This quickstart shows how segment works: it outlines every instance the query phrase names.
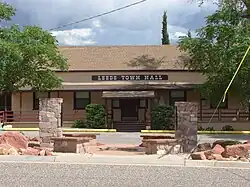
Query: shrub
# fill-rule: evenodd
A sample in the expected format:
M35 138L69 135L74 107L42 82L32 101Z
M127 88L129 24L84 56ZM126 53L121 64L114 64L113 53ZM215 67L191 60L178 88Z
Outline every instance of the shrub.
M173 120L174 108L170 106L164 105L157 105L159 106L155 106L152 110L152 129L155 130L173 130L174 128Z
M103 105L97 104L90 104L85 107L86 112L86 124L88 128L95 128L93 129L105 128L105 109Z
M75 120L72 126L72 128L85 128L86 127L83 120Z
M202 126L198 126L197 130L198 128L198 131L214 131L214 128L212 127L203 128Z
M233 127L230 125L226 125L222 127L222 131L234 131Z
M214 148L216 144L218 144L222 146L224 148L229 145L230 147L230 145L243 144L239 141L235 140L215 140L217 141L213 142L212 148Z

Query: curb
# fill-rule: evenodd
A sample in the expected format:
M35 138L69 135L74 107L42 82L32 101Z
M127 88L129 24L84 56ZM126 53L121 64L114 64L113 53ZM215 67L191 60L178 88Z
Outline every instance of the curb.
M67 129L63 129L63 132L116 132L116 129L80 129L71 128Z
M250 131L198 131L198 134L250 134ZM172 134L176 132L173 130L141 130L141 133L170 133Z
M82 129L70 128L66 128L64 129L63 127L63 132L116 132L116 129ZM1 128L0 131L39 131L39 128Z
M218 161L212 160L214 161L206 160L185 160L184 162L184 166L189 167L215 167L232 168L245 168L250 169L250 162L233 161Z

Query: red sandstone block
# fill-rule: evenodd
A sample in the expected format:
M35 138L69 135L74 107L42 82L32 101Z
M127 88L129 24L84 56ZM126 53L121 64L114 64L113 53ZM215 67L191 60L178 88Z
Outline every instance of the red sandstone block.
M226 146L225 150L222 154L222 156L227 158L230 157L246 157L250 154L248 152L250 149L250 144L238 144L236 145Z
M216 154L220 154L224 152L225 150L221 145L217 144L216 144L214 148L212 150L213 153Z

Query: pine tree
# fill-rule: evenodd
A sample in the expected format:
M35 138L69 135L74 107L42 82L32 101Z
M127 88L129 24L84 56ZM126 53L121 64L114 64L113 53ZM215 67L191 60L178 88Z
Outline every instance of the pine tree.
M192 38L191 31L189 30L187 34L187 37Z
M162 45L168 45L170 44L168 31L167 30L167 15L166 11L164 11L162 25Z

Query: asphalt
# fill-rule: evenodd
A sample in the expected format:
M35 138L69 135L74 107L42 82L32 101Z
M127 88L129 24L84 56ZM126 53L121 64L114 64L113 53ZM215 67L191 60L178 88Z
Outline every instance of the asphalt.
M218 187L227 187L250 186L250 169L226 168L189 167L171 166L141 165L130 165L122 164L124 165L104 164L83 164L53 163L37 163L31 162L27 163L13 162L0 162L0 166L1 170L0 175L0 186L6 187L10 186L27 187L46 187L57 186L64 187L71 186L80 187L84 186L89 187L105 186L126 187L138 187L143 186L166 187L164 186L173 187L194 187L211 187L209 186Z

